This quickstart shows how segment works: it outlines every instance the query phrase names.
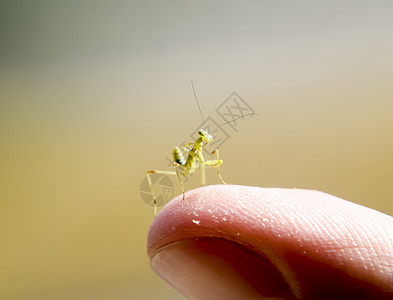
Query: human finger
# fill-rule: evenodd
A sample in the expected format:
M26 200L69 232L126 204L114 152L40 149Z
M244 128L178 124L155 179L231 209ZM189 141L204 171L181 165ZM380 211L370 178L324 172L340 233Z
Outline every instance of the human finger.
M393 218L373 210L318 191L291 189L260 188L241 186L219 185L206 187L188 192L184 201L179 198L174 199L162 210L153 223L148 236L148 251L153 269L174 287L189 298L202 299L227 299L275 297L281 299L319 299L324 298L393 299Z

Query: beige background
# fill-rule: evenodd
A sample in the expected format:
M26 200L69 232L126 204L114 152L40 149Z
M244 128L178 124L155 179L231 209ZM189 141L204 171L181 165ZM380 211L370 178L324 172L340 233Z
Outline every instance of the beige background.
M204 114L208 117L234 90L261 115L239 122L238 133L228 131L232 138L220 148L225 163L222 169L224 178L231 183L272 187L295 187L321 190L393 215L392 192L393 164L393 25L391 1L140 1L1 1L0 9L0 299L24 300L43 299L184 299L152 272L146 253L146 236L153 217L152 209L143 203L138 196L138 189L147 169L167 169L165 158L176 144L187 138L201 121L191 90L190 77L194 80ZM194 176L186 185L187 190L199 185ZM209 183L217 183L216 174L209 172Z

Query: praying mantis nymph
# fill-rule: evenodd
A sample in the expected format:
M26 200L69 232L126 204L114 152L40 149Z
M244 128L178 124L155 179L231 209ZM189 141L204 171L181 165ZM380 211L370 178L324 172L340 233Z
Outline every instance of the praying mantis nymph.
M174 171L151 170L147 171L147 177L151 193L153 197L155 215L157 215L157 204L156 197L153 191L152 181L150 175L152 173L177 176L179 180L183 195L182 201L185 199L185 193L183 184L180 175L186 176L193 173L201 167L201 182L204 186L206 181L205 171L204 167L212 167L217 168L217 172L220 180L223 184L226 184L221 175L220 168L224 161L219 158L219 149L214 150L211 154L216 154L216 159L212 160L205 160L203 154L203 147L213 140L213 136L208 131L203 129L198 129L198 137L194 143L189 143L182 149L178 145L173 151L173 165ZM191 80L192 87L197 104L204 123L205 122L194 87L193 81ZM250 113L234 119L219 126L217 128L249 115L255 115L255 113ZM182 150L188 153L187 159L185 159ZM191 149L188 147L192 145Z

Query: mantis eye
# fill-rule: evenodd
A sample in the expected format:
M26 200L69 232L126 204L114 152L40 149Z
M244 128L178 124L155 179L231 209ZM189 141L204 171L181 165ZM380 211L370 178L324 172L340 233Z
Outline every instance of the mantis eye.
M205 130L201 129L199 130L198 131L198 135L202 137L207 137L209 135Z

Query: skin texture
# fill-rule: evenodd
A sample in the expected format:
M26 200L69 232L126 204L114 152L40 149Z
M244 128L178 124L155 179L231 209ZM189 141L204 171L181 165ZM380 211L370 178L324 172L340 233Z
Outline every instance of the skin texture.
M215 185L201 188L187 192L184 201L180 195L164 207L152 224L148 236L148 254L155 272L189 299L393 299L393 218L379 212L318 191L291 189L265 188L229 185Z

